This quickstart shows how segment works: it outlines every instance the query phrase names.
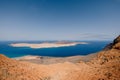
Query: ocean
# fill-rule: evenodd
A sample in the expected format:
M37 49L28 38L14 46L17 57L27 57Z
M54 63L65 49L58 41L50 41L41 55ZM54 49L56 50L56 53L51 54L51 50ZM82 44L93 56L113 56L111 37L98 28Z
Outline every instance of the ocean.
M24 43L22 42L27 43L41 43L41 41L0 41L0 54L2 54L6 55L6 56L11 58L24 56L27 55L35 55L42 56L61 57L75 56L78 55L85 55L98 52L103 49L106 45L110 43L110 41L83 41L88 43L90 44L79 44L75 46L64 47L50 48L43 48L35 49L27 47L13 47L9 45L12 43L22 43L20 42Z

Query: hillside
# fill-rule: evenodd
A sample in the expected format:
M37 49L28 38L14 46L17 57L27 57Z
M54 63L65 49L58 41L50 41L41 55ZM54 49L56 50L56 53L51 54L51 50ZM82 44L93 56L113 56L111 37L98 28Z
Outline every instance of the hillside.
M87 62L82 61L76 62L78 63L65 62L52 64L46 65L42 64L38 64L22 61L20 61L8 58L1 54L0 57L0 80L120 80L120 45L120 36L118 36L112 43L107 46L106 47L103 51L97 53L97 56L91 60Z

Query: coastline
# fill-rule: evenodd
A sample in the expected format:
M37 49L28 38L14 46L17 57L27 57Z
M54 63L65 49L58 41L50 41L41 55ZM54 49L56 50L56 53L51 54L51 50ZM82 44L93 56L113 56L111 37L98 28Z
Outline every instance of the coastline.
M81 61L87 62L91 60L92 59L97 56L97 53L90 53L92 54L84 55L80 55L65 57L54 57L42 56L38 56L28 55L19 57L11 58L19 61L23 61L37 64L46 64L44 65L50 64L61 63L68 62L77 63Z

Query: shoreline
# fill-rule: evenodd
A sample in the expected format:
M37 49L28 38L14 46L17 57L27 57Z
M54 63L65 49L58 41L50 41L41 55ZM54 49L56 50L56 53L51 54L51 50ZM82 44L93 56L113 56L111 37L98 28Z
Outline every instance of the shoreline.
M89 61L98 55L96 54L98 53L90 53L92 54L84 55L78 55L74 56L62 57L55 57L43 56L31 55L27 55L19 57L11 58L19 61L20 61L31 62L29 63L43 64L48 65L49 64L62 63L67 62L78 63L80 61L85 61L85 62Z

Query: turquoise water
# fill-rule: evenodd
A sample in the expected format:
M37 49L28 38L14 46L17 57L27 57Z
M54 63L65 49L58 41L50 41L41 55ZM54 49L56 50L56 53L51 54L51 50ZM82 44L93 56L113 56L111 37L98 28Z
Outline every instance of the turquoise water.
M1 53L7 56L12 58L14 57L18 57L28 55L34 55L45 56L60 57L74 56L77 55L86 55L88 54L97 52L101 50L109 43L111 42L109 41L85 41L89 43L90 44L81 44L74 46L65 47L51 48L44 48L34 49L27 47L13 47L8 44L14 43L18 43L17 42L9 41L1 41L0 44L0 53ZM32 43L40 43L40 41L31 41L27 42L29 41L25 41L23 42ZM22 42L24 41L20 41L18 42Z

